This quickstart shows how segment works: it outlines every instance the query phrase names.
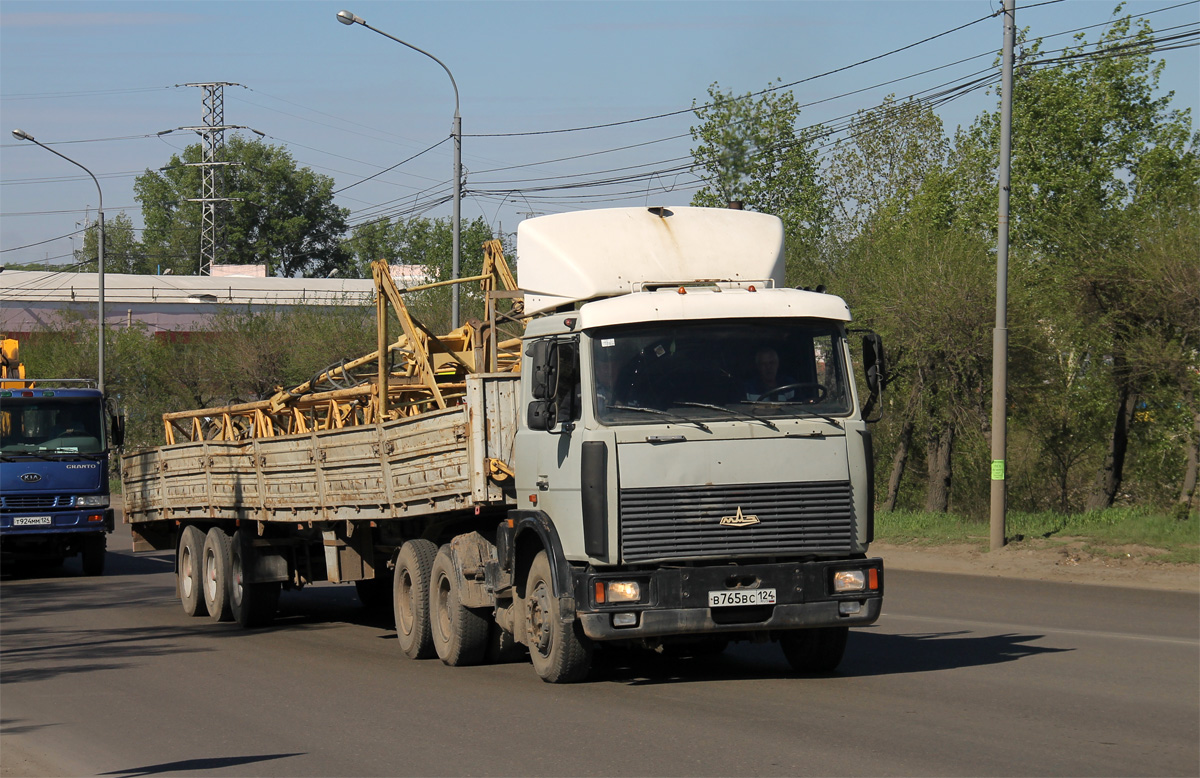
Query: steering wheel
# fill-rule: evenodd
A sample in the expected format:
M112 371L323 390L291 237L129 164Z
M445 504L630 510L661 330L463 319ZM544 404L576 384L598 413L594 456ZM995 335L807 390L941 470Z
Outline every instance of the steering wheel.
M780 395L790 390L800 389L804 388L811 389L815 388L816 392L816 397L808 400L805 402L814 403L823 401L827 395L827 389L822 385L816 382L798 382L783 385L768 390L758 397L757 402L766 401L767 398L776 395Z

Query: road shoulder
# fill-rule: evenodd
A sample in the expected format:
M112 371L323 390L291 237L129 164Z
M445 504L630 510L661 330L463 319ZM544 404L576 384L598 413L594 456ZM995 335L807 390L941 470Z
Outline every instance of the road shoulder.
M1017 578L1036 580L1200 593L1200 565L1159 563L1146 559L1134 549L1102 556L1087 552L1080 544L1067 543L1054 548L1031 548L1024 544L1012 544L996 551L986 552L967 544L934 545L876 543L870 546L871 555L883 558L886 569Z

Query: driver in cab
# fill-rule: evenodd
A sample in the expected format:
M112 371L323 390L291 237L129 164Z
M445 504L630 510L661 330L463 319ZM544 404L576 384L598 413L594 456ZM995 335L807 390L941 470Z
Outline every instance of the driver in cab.
M796 399L794 387L783 391L773 391L779 388L795 384L795 379L779 376L780 359L776 350L768 345L757 349L754 360L755 376L745 384L745 400L756 401L764 397L771 402L784 402Z

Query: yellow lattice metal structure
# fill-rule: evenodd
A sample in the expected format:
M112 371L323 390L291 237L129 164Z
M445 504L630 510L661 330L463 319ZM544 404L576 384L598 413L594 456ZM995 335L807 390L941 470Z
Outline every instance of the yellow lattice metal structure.
M384 260L371 265L376 288L377 350L327 369L309 381L261 401L163 414L166 443L207 440L239 440L254 437L269 437L348 427L407 417L464 402L467 374L479 372L516 372L520 367L520 336L524 328L521 293L503 255L499 240L484 244L483 272L477 276L404 288L397 287ZM444 335L436 335L413 315L404 302L405 294L448 285L479 283L485 300L486 321L472 320ZM393 342L389 336L389 305L403 333Z

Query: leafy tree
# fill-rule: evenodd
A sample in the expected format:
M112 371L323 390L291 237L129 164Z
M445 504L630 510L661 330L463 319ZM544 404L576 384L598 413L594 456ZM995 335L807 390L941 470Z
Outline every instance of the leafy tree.
M345 273L350 260L341 240L348 212L333 203L333 179L298 166L284 148L234 135L224 147L223 161L233 164L223 168L225 196L234 200L221 209L223 260L234 264L265 264L269 275L294 276L326 276L335 269ZM200 196L202 146L196 143L173 157L162 171L148 170L135 181L136 198L141 203L146 227L143 238L150 259L156 264L180 273L197 273L200 263L201 205L187 200Z
M351 256L350 275L361 278L371 278L371 262L382 259L392 264L409 264L400 257L395 225L391 220L384 219L366 222L353 228L350 237L345 240L344 246Z
M693 109L700 124L691 128L692 137L699 145L691 150L695 169L706 184L693 196L692 205L724 208L732 201L741 201L747 209L777 215L784 223L790 257L810 257L817 252L826 229L830 211L820 173L820 165L814 143L821 133L820 128L797 129L800 110L791 91L767 91L739 96L723 92L716 82L708 88L709 103Z
M370 262L384 258L390 263L422 266L433 281L448 281L452 275L452 220L417 217L407 221L366 223L355 228L346 245L353 258L353 272L361 277L370 277ZM448 331L450 321L450 289L446 287L419 292L407 296L406 303L426 325L440 332ZM483 261L482 244L493 238L490 227L481 217L462 224L460 277L474 276L481 272ZM463 320L484 315L484 301L478 292L479 284L462 284L460 288L460 311ZM510 246L505 246L505 253L511 266L515 267L515 255Z
M983 439L977 432L985 427L987 396L984 390L990 377L990 336L993 288L989 263L979 261L987 255L987 243L978 233L948 225L942 215L948 182L945 172L933 172L913 191L884 205L871 216L872 227L837 249L837 288L851 304L856 320L881 333L888 348L891 376L888 395L893 398L880 450L890 444L893 455L884 507L896 508L907 464L914 450L924 450L926 463L924 508L931 511L947 511L952 494L955 453L965 432L978 438L969 442L978 446Z
M906 213L927 177L945 168L949 147L941 120L929 106L912 101L897 103L890 94L880 106L858 113L848 129L849 140L839 145L832 158L828 175L828 185L837 213L838 236L845 240L864 231L872 219L886 213L894 217Z
M1196 310L1156 304L1139 290L1158 288L1171 279L1160 274L1161 263L1145 261L1147 247L1157 239L1145 225L1178 221L1195 210L1195 194L1200 188L1200 169L1189 114L1170 108L1171 94L1155 97L1161 66L1150 61L1154 34L1147 22L1118 18L1094 46L1087 46L1081 34L1053 65L1040 64L1040 41L1026 47L1013 88L1012 237L1019 268L1043 302L1039 326L1053 333L1052 340L1090 366L1092 374L1087 382L1054 382L1089 395L1099 386L1107 386L1109 432L1087 508L1109 507L1121 489L1131 433L1138 422L1137 409L1158 386L1179 385L1178 362L1165 372L1150 343L1178 343ZM984 113L970 131L977 140L974 153L962 156L965 170L975 168L998 147L998 113ZM1195 242L1181 248L1196 257Z
M155 268L147 256L144 246L137 238L131 220L124 212L120 212L115 217L105 220L105 271L115 273L150 274L155 273ZM98 224L92 224L84 234L83 247L74 253L79 272L96 272L96 258L98 254Z

